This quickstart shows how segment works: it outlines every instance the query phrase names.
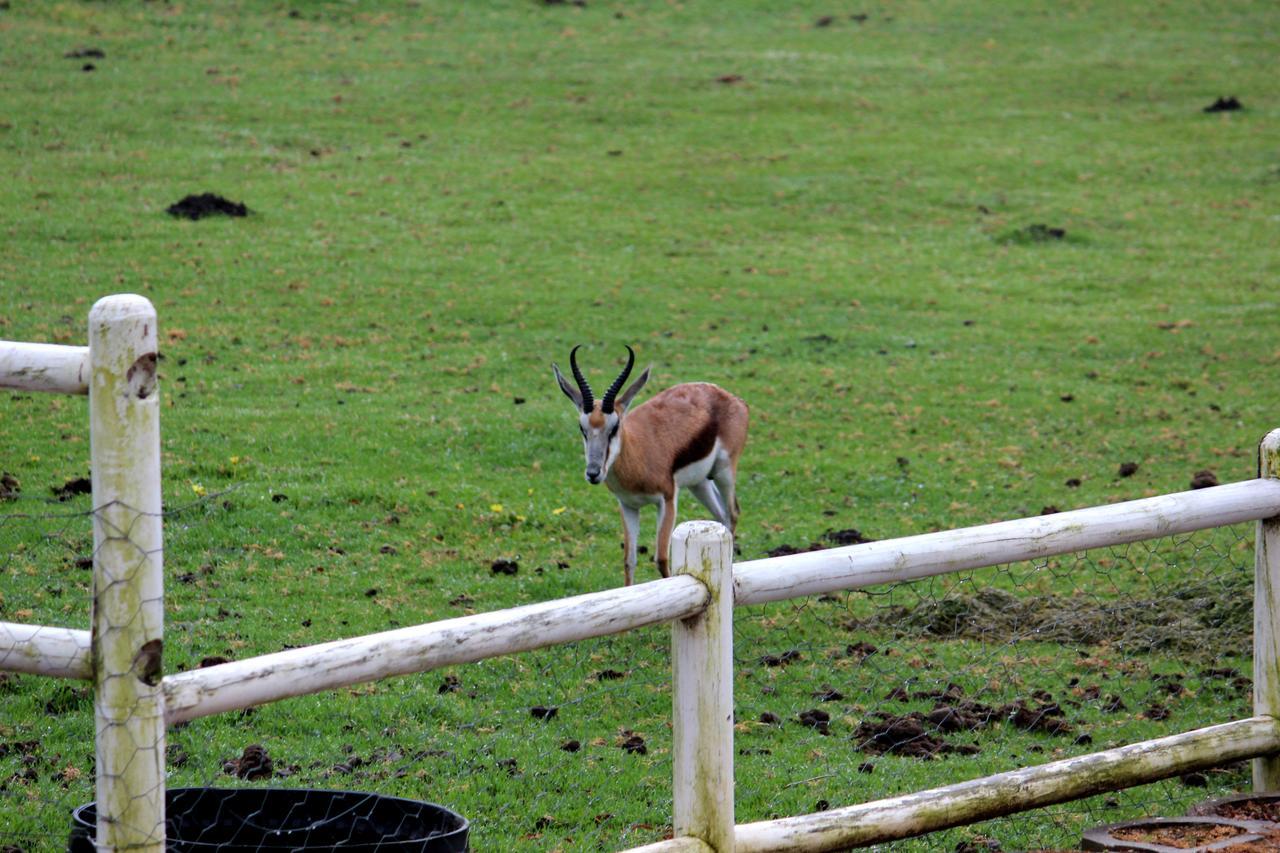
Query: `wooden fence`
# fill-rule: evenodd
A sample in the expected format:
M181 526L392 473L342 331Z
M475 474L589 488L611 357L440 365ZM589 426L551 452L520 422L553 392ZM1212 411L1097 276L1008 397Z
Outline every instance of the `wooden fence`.
M993 524L734 564L728 531L714 522L685 522L673 538L673 577L639 585L315 645L170 675L162 675L163 603L156 328L155 310L142 296L105 297L90 311L88 348L0 341L0 388L89 395L94 521L94 604L91 631L0 622L0 669L93 681L95 688L99 849L161 851L164 847L164 759L166 725L277 700L670 622L673 626L673 839L634 849L631 853L825 851L894 840L1252 758L1256 789L1280 788L1280 633L1280 429L1267 435L1260 446L1259 478L1212 488ZM734 825L732 607L809 596L1145 540L1257 520L1254 652L1254 717L904 796L776 820Z

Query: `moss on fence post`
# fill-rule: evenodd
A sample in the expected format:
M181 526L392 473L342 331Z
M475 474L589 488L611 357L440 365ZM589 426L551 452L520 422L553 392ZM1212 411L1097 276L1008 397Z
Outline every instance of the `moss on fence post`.
M165 726L161 675L163 619L162 540L156 311L147 299L134 295L116 295L97 301L89 315L91 465L94 512L94 578L92 631L92 656L95 686L97 848L161 853L164 849L164 796Z
M1254 678L1254 715L1280 717L1280 602L1280 515L1258 521L1255 556ZM1280 428L1264 436L1259 448L1259 476L1263 478L1280 478ZM1255 758L1253 762L1253 782L1255 791L1280 790L1280 755Z

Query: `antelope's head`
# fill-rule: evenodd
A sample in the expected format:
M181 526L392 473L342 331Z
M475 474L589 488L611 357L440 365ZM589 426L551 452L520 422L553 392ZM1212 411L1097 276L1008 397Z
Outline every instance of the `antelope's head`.
M568 382L553 362L552 367L560 389L574 404L579 414L579 426L583 438L586 462L585 478L594 485L604 481L610 467L622 452L622 422L629 404L648 380L650 371L647 367L635 382L619 397L619 392L629 376L635 361L633 350L628 346L628 363L599 401L595 400L590 387L576 362L576 354L581 345L574 347L570 355L570 363L577 387Z

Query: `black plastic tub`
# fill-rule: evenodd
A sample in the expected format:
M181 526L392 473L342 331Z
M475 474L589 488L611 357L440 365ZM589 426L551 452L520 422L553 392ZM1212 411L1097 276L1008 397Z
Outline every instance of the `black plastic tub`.
M218 851L224 853L275 851L338 850L359 853L465 853L468 849L469 821L451 810L435 804L368 793L306 789L274 789L177 788L166 791L166 851ZM96 802L74 809L68 853L92 853L96 826Z

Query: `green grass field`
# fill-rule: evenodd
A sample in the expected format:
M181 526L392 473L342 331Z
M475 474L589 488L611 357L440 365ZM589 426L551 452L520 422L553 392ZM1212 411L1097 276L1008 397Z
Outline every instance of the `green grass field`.
M1280 179L1274 66L1280 13L1263 3L616 3L10 2L0 12L0 338L84 345L88 307L106 293L141 292L161 319L168 670L620 585L620 528L613 498L585 483L574 419L548 368L581 342L587 373L602 388L632 345L658 388L685 380L714 380L750 403L753 425L740 476L742 558L852 527L880 539L1182 490L1205 468L1224 482L1254 477L1257 439L1278 425L1276 251ZM881 590L744 610L738 616L739 822L874 799L1247 715L1248 675L1249 527ZM277 785L370 790L444 802L474 819L474 849L617 849L661 838L670 827L669 632L658 629L204 719L170 732L170 785L243 784L222 767L255 742L274 758ZM89 497L57 503L52 490L88 472L87 408L77 398L0 394L0 466L20 487L0 508L0 620L88 627ZM79 685L13 676L0 680L0 845L40 851L63 845L69 807L93 800L92 701ZM867 753L856 733L875 713L927 710L948 682L993 707L1047 693L1063 707L1072 736L990 726L958 739L981 752L925 759ZM1170 782L893 848L949 849L981 832L1010 850L1076 841L1082 826L1147 812L1174 813L1192 800L1247 783L1238 769L1223 769L1203 789ZM1188 633L1063 632L1033 643L1013 625L985 637L965 620L986 588L1048 602L1169 609ZM173 219L165 207L205 190L248 204L248 218ZM831 688L829 735L795 722ZM495 559L519 561L514 577L490 572ZM1202 111L1231 94L1243 111ZM761 661L791 649L801 656L785 667ZM530 717L534 705L558 707L550 721ZM619 748L638 733L645 755Z

